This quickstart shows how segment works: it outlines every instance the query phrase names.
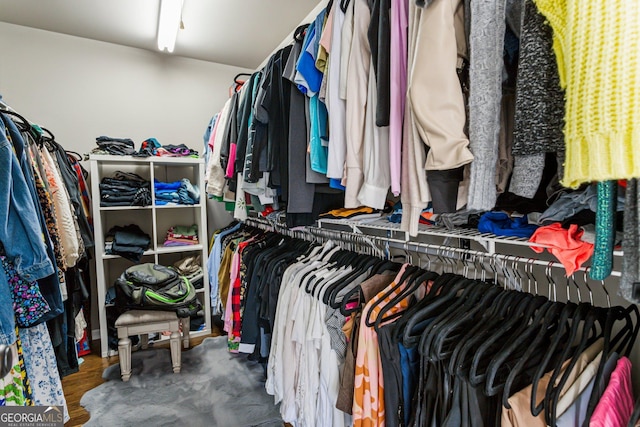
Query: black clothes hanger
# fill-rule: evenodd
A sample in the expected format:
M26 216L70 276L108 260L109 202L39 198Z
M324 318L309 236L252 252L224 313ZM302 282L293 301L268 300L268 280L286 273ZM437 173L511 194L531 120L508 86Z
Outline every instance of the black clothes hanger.
M253 75L250 73L238 73L234 78L234 83L241 86L242 85L247 81L245 80L240 80L240 77L247 77L249 78Z
M499 292L492 301L490 306L486 307L483 311L476 313L469 312L465 315L477 317L470 322L466 321L472 325L467 329L463 330L450 354L448 363L445 367L451 375L456 375L466 377L469 371L470 361L465 361L467 354L478 345L472 339L477 336L485 323L498 316L498 312L502 306L501 301L512 296L508 293L494 287L490 292ZM471 359L472 353L469 357Z
M338 301L337 298L338 294L346 288L344 287L352 286L354 287L358 284L352 284L353 280L371 269L371 268L378 260L377 258L366 255L358 255L352 252L351 251L351 256L353 271L345 277L337 281L328 287L324 295L323 301L333 309L337 309L340 307L342 300ZM354 254L358 257L354 261Z
M328 16L329 12L330 12L332 7L333 7L333 0L329 0L329 1L326 7L326 16Z
M511 395L511 390L520 389L526 384L530 383L530 379L519 380L525 376L524 372L537 364L541 358L540 354L543 342L548 343L550 336L557 330L555 324L564 304L556 302L546 301L538 311L531 324L506 345L504 349L496 355L489 365L485 382L486 395L495 395L502 387L503 393L502 405L509 409L508 399ZM496 383L502 376L502 371L510 370L503 384ZM534 354L534 361L530 358ZM513 387L517 380L517 385Z
M361 285L358 285L349 291L343 298L340 307L340 312L345 316L351 315L355 312L361 310L364 299L364 294ZM373 267L371 272L369 278L377 274L382 274L387 273L396 274L402 266L402 264L387 260L384 260ZM354 306L350 308L346 308L353 303Z
M81 155L78 153L74 151L69 150L65 150L65 151L69 157L72 157L75 161L79 162L83 159Z
M629 357L630 353L632 349L640 329L640 310L637 305L631 304L625 309L619 306L611 308L613 317L617 321L625 320L625 323L616 336L611 339L611 350L615 351L624 356ZM632 313L635 318L635 323L632 317Z
M550 407L553 403L554 396L559 395L560 389L554 386L562 383L561 389L568 379L570 373L577 361L580 354L599 337L597 336L592 336L591 333L596 322L596 312L590 304L585 303L581 303L573 316L568 335L563 338L565 344L561 349L555 363L551 367L551 376L543 399L540 405L536 405L535 409L537 412L531 412L536 416L544 410L546 420L550 419L550 411L556 409ZM571 344L578 341L576 347Z
M407 265L400 279L392 283L392 285L385 289L384 294L379 298L378 303L380 303L390 296L395 290L404 285L407 280L414 274L420 270L417 266ZM373 327L376 321L371 319L371 314L374 310L370 310L366 313L363 313L365 317L365 325L368 327ZM378 304L374 304L371 308L375 307Z
M304 24L299 26L295 29L293 37L295 41L299 41L302 42L305 36L306 31L309 25L310 24Z
M461 306L463 311L457 314L451 313L447 319L437 324L430 332L425 342L428 349L429 356L435 360L446 360L451 354L458 339L466 333L470 327L479 323L484 315L485 321L495 323L495 319L503 316L500 311L513 304L517 304L518 295L516 293L504 291L496 287L497 293L495 296L491 288L486 292L477 292L471 295L477 295L478 299L470 298ZM494 310L487 310L487 307L492 307Z
M419 343L425 330L429 325L424 324L425 321L436 316L455 305L463 302L470 292L474 291L474 286L477 282L455 274L445 273L436 279L429 294L417 304L415 310L409 310L409 313L398 321L408 318L402 337L403 344L407 347L413 347ZM462 289L462 294L457 298L457 292ZM437 289L443 289L439 294ZM435 294L435 298L430 296Z
M463 292L453 303L446 306L442 312L435 317L422 333L420 340L419 347L421 354L426 355L433 360L441 360L435 357L436 351L433 342L441 334L453 333L457 327L462 325L478 312L482 312L502 291L501 289L485 282L475 282L474 284L465 288Z
M515 310L510 310L506 317L497 325L497 329L493 332L490 332L473 356L473 360L469 372L469 380L472 385L479 385L485 383L488 366L493 358L503 347L505 343L508 344L510 339L519 331L519 327L521 323L528 324L535 313L545 302L546 298L516 291L526 296L521 301Z
M350 0L341 0L340 5L341 10L344 12L346 12L348 7L349 7Z
M607 320L604 333L604 346L603 353L606 357L614 352L628 357L637 337L640 326L640 311L637 305L633 304L625 309L619 306L614 307L609 310L611 315ZM588 403L585 424L591 417L595 408L601 397L598 389L594 387ZM614 323L619 320L624 320L625 324L621 328L617 335L613 338L609 340ZM596 378L602 377L606 360L600 363L596 374ZM635 315L635 325L632 318L632 314Z
M382 323L385 323L402 316L406 310L401 311L385 317L385 313L402 301L407 298L413 298L413 294L422 286L426 286L429 281L432 281L438 277L437 273L429 271L420 270L413 275L408 279L408 283L404 290L383 307L382 307L375 320L374 327L377 331Z
M558 329L546 352L542 361L541 361L533 375L530 408L531 412L533 416L538 416L543 409L545 403L544 398L538 405L536 402L537 391L540 379L548 372L552 370L559 360L561 366L564 361L561 356L564 347L572 344L567 338L569 331L571 322L580 323L590 305L583 303L579 304L567 303L560 315L558 323Z
M402 265L402 264L394 261L381 259L379 263L378 263L373 267L371 272L371 276L382 273L386 271L399 271Z
M574 367L583 351L585 351L589 345L593 344L595 340L604 337L600 334L594 336L584 331L592 331L592 327L598 322L601 322L602 332L604 335L606 319L602 316L609 317L606 309L601 309L597 307L593 307L587 314L585 319L581 338L578 344L570 353L574 353L567 359L569 363L563 373L559 368L553 371L545 396L545 419L549 425L556 426L556 411L561 392L567 382ZM606 359L607 355L604 353L602 359ZM557 378L562 375L559 380ZM571 349L571 347L566 348Z
M396 336L400 337L404 335L405 326L409 323L415 314L431 304L436 304L431 307L436 308L442 303L448 291L457 292L458 286L452 283L457 282L460 286L464 283L458 279L463 277L449 273L435 278L430 288L423 299L410 307L396 323L397 325L395 330ZM417 344L420 335L423 329L420 326L420 322L411 327L419 329L419 333L416 334L413 345ZM435 301L438 298L442 298L441 302Z
M16 125L21 132L27 132L31 130L31 124L21 115L13 111L9 110L1 110L2 114L6 114L7 115L12 116L20 120L19 122L12 120Z
M401 301L415 293L423 284L425 285L430 281L438 277L438 274L430 271L426 271L420 268L409 275L404 275L400 278L407 284L404 289L381 308L373 325L377 331L382 321L386 322L396 317L403 315L404 311L401 313L397 313L389 318L385 318L384 314Z
M55 141L55 137L51 131L46 128L42 127L41 128L47 135L48 133L48 138L49 138L53 141Z
M505 316L501 312L509 304L503 304L503 300L509 302L513 299L514 294L497 288L490 292L499 292L491 302L490 306L478 312L470 312L466 313L466 319L459 320L465 320L472 325L467 329L462 331L462 334L457 337L455 346L451 352L448 365L448 371L453 375L457 375L467 377L473 355L473 351L478 345L477 341L482 342L483 337L483 331L489 326L493 325L498 317Z
M344 249L340 249L333 253L329 259L329 262L337 263L343 265L354 264L355 260L358 255Z
M392 294L397 289L401 286L405 285L405 290L394 297L394 299L398 299L398 297L402 297L403 293L406 292L406 288L409 288L414 281L418 276L422 274L423 270L418 267L409 264L405 264L406 266L405 270L398 280L394 279L395 285L397 285L385 290L385 293L382 298L381 297L376 305L380 304ZM374 326L375 321L369 321L372 320L368 317L365 323L370 327ZM379 314L380 316L385 307L383 307Z

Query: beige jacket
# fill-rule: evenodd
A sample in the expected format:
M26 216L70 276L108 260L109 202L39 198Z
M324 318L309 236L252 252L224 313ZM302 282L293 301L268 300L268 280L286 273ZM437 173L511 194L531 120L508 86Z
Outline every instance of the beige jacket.
M469 163L474 159L468 147L469 141L464 132L466 117L463 96L456 70L461 58L466 54L462 0L439 0L424 8L417 7L414 2L409 1L408 68L408 84L402 159L401 199L403 204L402 229L413 235L417 234L419 216L430 200L426 179L426 170L449 170ZM429 147L425 156L425 145Z

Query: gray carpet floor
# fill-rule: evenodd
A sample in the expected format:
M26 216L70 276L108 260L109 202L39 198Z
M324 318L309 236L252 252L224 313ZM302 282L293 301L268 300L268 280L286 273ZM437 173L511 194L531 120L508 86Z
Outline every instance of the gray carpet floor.
M182 352L182 373L174 374L172 370L169 350L164 348L142 350L132 353L132 376L128 382L121 382L119 365L112 365L104 371L103 376L108 381L84 394L80 403L90 414L91 418L85 426L204 426L234 427L239 426L283 426L277 407L273 402L273 397L268 395L264 388L264 377L262 365L247 360L247 356L232 354L227 351L227 337L208 338L191 350Z

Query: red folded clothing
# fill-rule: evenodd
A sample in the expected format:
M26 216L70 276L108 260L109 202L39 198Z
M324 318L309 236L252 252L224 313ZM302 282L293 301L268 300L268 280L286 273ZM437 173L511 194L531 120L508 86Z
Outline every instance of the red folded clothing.
M534 245L536 243L547 246L547 250L551 253L562 263L565 268L567 277L571 275L580 268L582 264L590 258L593 252L593 244L582 241L581 238L584 232L575 224L570 225L569 229L563 229L560 223L555 223L538 228L534 233L529 240L531 249L538 253L543 252L545 248Z

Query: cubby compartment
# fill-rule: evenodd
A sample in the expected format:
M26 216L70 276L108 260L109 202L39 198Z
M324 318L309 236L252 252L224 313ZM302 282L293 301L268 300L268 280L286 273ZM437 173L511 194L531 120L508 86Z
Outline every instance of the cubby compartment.
M157 250L161 253L168 251L176 251L181 252L200 249L203 241L203 237L200 226L201 222L200 218L201 210L196 207L183 207L174 209L156 209L156 225L157 229L156 244ZM178 234L185 238L176 237L167 241L168 233L173 227L173 233L172 237ZM191 235L192 231L196 233L197 242L191 239Z

